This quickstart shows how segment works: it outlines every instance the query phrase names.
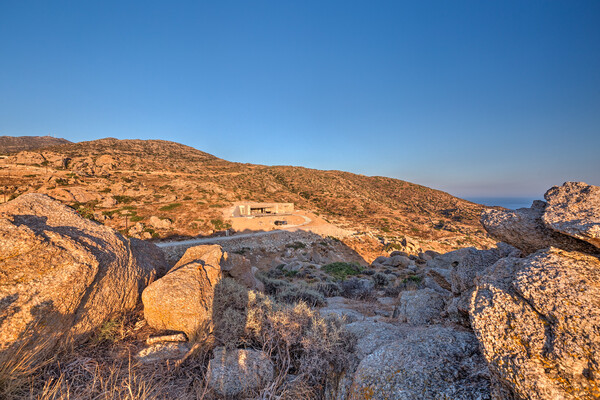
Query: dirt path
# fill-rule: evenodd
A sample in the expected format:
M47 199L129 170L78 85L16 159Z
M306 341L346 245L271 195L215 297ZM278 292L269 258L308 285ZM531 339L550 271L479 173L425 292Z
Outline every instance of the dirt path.
M276 234L287 231L290 229L298 228L311 223L312 221L309 217L302 215L304 222L300 224L287 226L276 230L255 232L221 237L202 238L179 241L172 241L155 243L158 247L165 248L179 246L185 246L199 244L216 243L233 240L240 239L257 237Z

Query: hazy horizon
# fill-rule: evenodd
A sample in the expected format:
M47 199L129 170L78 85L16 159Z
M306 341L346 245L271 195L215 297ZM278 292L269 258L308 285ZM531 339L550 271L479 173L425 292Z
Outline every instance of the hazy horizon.
M541 198L549 187L573 180L600 185L600 29L600 3L596 1L517 2L485 3L474 1L379 2L373 5L359 2L231 2L214 4L150 2L54 3L25 1L0 3L0 94L0 136L51 135L78 142L106 137L172 140L232 161L271 165L291 165L391 177L439 189L463 198L502 197Z

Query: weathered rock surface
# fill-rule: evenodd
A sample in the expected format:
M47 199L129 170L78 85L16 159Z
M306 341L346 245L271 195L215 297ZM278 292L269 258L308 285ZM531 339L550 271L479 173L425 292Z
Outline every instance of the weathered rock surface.
M172 226L172 222L168 219L162 219L156 216L151 216L148 221L149 225L157 229L170 229Z
M353 400L368 399L489 399L489 378L484 359L479 352L476 338L470 333L436 326L428 328L415 328L403 338L380 347L361 361L354 375L348 398Z
M190 339L194 338L200 329L208 328L212 320L212 307L215 286L221 279L221 264L224 253L219 245L204 245L189 248L176 265L162 278L154 282L145 289L142 295L142 299L144 306L144 315L149 325L157 329L175 330L185 332Z
M167 266L161 252L154 245L136 240L128 240L112 229L83 218L72 209L47 196L38 194L26 194L0 206L0 351L19 341L40 338L46 351L51 351L54 345L72 340L82 339L107 320L122 312L134 309L138 303L140 294L147 284L166 271Z
M273 381L274 371L273 365L267 354L261 351L246 349L235 349L229 350L222 347L217 347L213 352L214 358L210 360L207 372L209 387L222 396L233 397L245 394L251 394L247 392L258 390Z
M406 322L415 325L422 325L431 323L439 319L444 308L445 304L443 297L435 291L429 288L411 291L404 291L400 294L398 309L398 318L400 322Z
M547 248L551 246L570 251L580 251L590 253L598 252L591 244L563 234L544 226L543 216L547 207L545 202L535 200L531 208L523 208L516 210L501 210L489 209L482 213L481 221L485 229L495 238L511 245L521 250L527 255L538 250Z
M186 342L167 342L163 343L155 343L139 351L136 358L142 363L147 364L159 362L163 362L169 360L178 360L183 358L190 350L190 345Z
M582 182L567 182L561 186L555 186L546 192L545 198L548 203L543 216L543 221L546 226L556 231L585 241L600 249L600 187L586 184Z
M260 281L256 279L250 262L248 259L241 255L233 253L224 253L223 258L223 262L221 266L222 271L243 285L250 289L254 289L264 291L264 285Z
M592 256L552 248L535 253L524 259L510 257L500 260L478 279L471 306L471 322L492 372L504 383L507 391L514 391L519 397L531 399L591 399L600 397L600 260Z

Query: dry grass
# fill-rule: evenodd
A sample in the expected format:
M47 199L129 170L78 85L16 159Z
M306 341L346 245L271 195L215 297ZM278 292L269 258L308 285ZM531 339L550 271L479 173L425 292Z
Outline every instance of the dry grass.
M42 343L36 347L22 347L11 352L10 358L5 351L0 358L0 399L31 400L68 400L91 399L97 400L214 399L220 398L207 387L206 375L208 363L215 345L224 345L230 348L252 348L264 351L275 364L276 378L257 392L244 394L268 399L307 399L322 398L327 387L337 380L349 363L355 340L345 329L338 319L321 317L318 312L301 302L292 305L279 303L268 296L254 291L249 291L232 280L226 279L217 287L214 314L214 331L208 331L195 342L193 354L181 362L140 363L134 355L144 346L145 337L155 332L145 324L140 310L133 314L121 316L105 323L87 342L55 354L49 359Z

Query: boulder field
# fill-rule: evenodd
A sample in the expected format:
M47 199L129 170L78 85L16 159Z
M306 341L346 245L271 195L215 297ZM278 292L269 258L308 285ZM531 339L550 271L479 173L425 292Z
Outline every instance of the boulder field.
M359 276L340 281L322 281L323 272L315 266L310 279L329 289L320 317L333 319L344 328L337 333L354 341L344 369L322 382L325 399L600 399L600 188L579 182L569 182L552 188L529 208L515 210L489 209L480 218L485 229L500 242L492 249L465 248L444 254L425 252L416 257L399 251L376 260ZM233 278L253 295L237 300L250 304L260 295L265 302L276 301L258 292L277 283L289 291L293 285L288 281L255 277L252 261L240 255L229 255L217 244L190 248L169 272L163 254L152 244L125 238L111 229L86 219L45 195L27 194L0 206L0 353L22 343L41 343L49 349L84 338L117 313L133 309L142 298L146 324L165 335L151 339L137 357L140 362L155 363L188 358L200 341L212 335L216 286ZM282 376L276 356L250 341L232 342L210 347L206 378L206 387L225 399L252 393L262 395L280 385L291 385L296 377L292 365ZM286 268L276 271L282 276L304 276L308 267ZM402 284L389 292L381 288L390 276L400 277Z

